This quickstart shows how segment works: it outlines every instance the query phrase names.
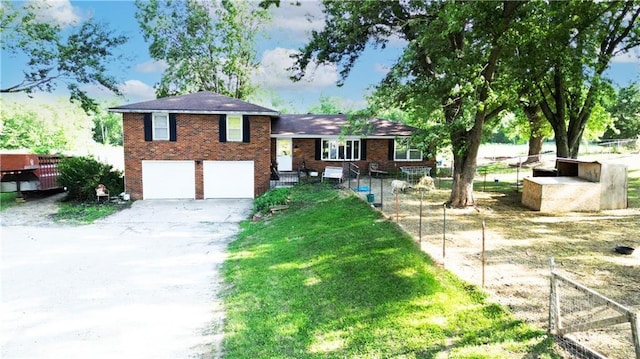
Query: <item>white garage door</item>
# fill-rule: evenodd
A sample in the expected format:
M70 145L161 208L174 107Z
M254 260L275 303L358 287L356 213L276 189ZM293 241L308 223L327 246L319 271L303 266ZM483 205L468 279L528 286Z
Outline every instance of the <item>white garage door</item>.
M195 165L194 161L142 161L143 199L195 199Z
M204 189L204 198L254 198L254 161L205 161L203 165Z

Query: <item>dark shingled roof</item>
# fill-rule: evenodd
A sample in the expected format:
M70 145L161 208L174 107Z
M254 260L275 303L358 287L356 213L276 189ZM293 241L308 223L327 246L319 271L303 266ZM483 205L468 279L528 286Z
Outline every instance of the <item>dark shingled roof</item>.
M304 115L281 115L276 119L272 121L272 129L271 134L277 136L306 137L349 135L367 137L385 137L410 136L417 128L387 120L376 118L367 119L368 126L366 131L355 131L351 133L342 133L342 129L349 126L349 120L346 115L342 114L334 115L321 115L308 114Z
M178 113L202 113L209 114L236 113L263 115L275 117L279 114L277 111L256 105L237 99L206 91L203 91L195 93L163 98L115 107L108 109L112 112L139 112L168 111Z

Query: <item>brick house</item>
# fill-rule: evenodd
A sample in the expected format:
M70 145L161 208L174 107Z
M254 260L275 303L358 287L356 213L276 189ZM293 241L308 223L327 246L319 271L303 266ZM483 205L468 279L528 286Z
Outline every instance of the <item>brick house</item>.
M159 99L111 108L110 112L123 113L123 134L125 165L125 191L134 199L182 198L187 199L222 198L252 198L268 191L272 163L276 163L280 172L296 170L305 162L306 167L321 171L326 166L339 166L348 161L366 169L369 163L376 162L384 169L393 171L400 166L433 166L434 159L423 159L420 151L408 148L406 141L415 128L380 119L368 119L365 130L349 131L349 122L346 115L281 115L276 111L243 101L210 92L203 92Z

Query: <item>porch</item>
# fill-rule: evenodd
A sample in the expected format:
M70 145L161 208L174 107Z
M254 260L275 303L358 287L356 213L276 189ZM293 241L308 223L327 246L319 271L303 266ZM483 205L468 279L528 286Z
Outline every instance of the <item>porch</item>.
M300 183L312 183L321 181L321 173L313 171L308 173L308 174L303 171L300 170L296 171L287 171L277 172L277 174L272 174L270 181L270 189L285 187L291 187L296 185Z

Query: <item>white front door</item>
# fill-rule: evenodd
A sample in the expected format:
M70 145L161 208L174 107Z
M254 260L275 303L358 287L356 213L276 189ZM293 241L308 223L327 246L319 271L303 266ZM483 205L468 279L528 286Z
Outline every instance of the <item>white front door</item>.
M288 138L277 138L276 150L277 154L276 158L278 166L278 171L292 171L293 168L292 163L292 139Z

